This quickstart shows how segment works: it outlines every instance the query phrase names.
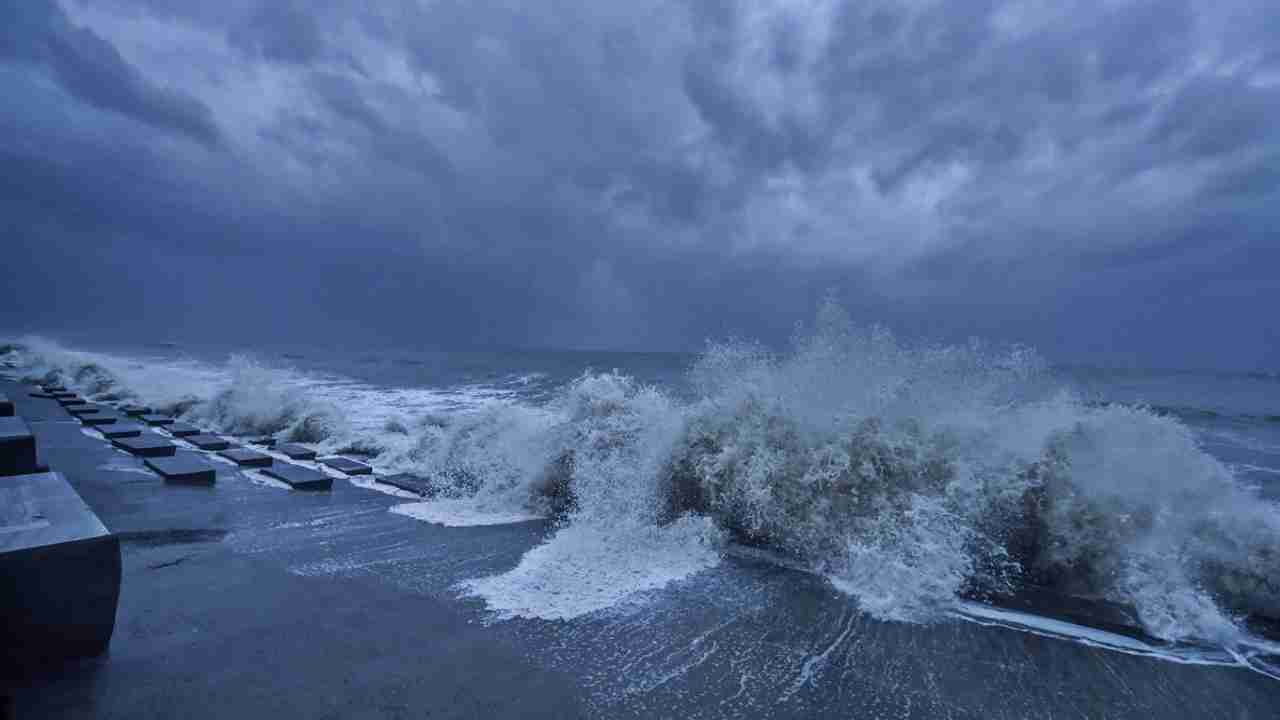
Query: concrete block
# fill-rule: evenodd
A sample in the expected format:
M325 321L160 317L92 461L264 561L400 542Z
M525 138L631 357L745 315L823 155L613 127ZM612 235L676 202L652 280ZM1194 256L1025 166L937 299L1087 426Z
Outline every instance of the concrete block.
M82 404L86 403L88 401L74 393L52 393L54 399L60 404L64 406Z
M102 654L108 647L113 633L121 583L121 560L119 540L112 536L60 473L42 473L13 476L0 483L0 668L23 671Z
M0 417L9 417L14 416L14 404L6 395L0 394Z
M190 436L199 435L202 431L197 427L184 423L176 422L165 427L166 430L175 437L184 438Z
M47 392L41 391L32 391L28 393L28 396L35 398L44 399L55 399L53 395Z
M230 441L218 436L210 434L198 434L183 438L185 441L194 445L201 450L212 451L219 451L228 449L231 445Z
M126 404L119 409L127 415L133 417L139 417L150 414L152 413L152 409L148 407L134 404Z
M369 465L343 457L333 457L331 458L323 458L318 461L327 466L340 471L349 475L367 475L372 473L372 469Z
M274 449L294 460L311 460L315 459L317 455L316 451L303 445L295 443L285 443L277 446Z
M251 467L270 467L273 463L273 457L260 452L245 448L234 448L219 452L219 455L235 462L240 466Z
M94 414L102 412L103 408L99 405L87 403L79 403L81 404L69 405L63 407L70 414L77 417L82 417L86 415Z
M332 486L332 478L324 473L313 469L289 463L277 463L261 471L266 475L286 483L294 489L298 490L319 491L330 490Z
M156 414L147 414L140 416L141 420L148 425L155 426L162 426L174 424L177 421L173 418L168 416Z
M68 392L68 388L60 384L45 384L41 386L45 392L49 393Z
M36 472L37 465L36 452L36 442L31 430L23 418L15 416L0 417L0 476L23 475ZM0 485L4 485L6 481L0 481Z
M127 437L112 439L112 444L121 449L140 457L163 457L174 456L177 447L167 439L153 433L145 433L135 437Z
M409 492L424 496L432 496L436 494L434 486L428 479L407 473L401 473L393 475L376 477L374 481L384 484Z
M276 443L276 439L268 436L262 436L264 437L255 438L248 441L251 444L259 445L268 448L272 448Z
M87 415L80 418L82 424L92 427L99 427L113 424L121 419L113 414L100 414Z
M196 453L184 453L170 457L149 458L143 462L168 482L191 484L214 484L216 479L216 469Z
M139 437L142 433L144 428L140 424L129 422L117 422L109 425L96 428L108 439L113 439L131 437Z

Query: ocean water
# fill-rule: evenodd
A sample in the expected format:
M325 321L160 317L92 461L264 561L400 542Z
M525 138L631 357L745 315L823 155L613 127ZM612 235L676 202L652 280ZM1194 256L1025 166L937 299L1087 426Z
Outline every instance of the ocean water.
M1019 598L1049 594L1126 612L1151 641L1231 657L1275 654L1268 632L1280 616L1280 377L1273 375L1052 366L1028 348L983 345L935 346L904 342L882 328L857 326L830 306L783 352L745 343L712 344L700 354L503 351L340 350L328 347L249 348L175 345L75 347L42 337L12 338L0 357L28 379L56 379L94 399L140 402L230 435L271 435L365 458L381 473L411 472L431 480L434 495L392 508L401 515L444 525L483 525L555 518L553 532L508 572L461 582L457 591L482 599L497 619L523 617L563 620L590 616L717 567L727 556L749 554L821 577L872 618L903 623L973 622L1038 628L1037 632L1132 651L1127 639L1006 610Z

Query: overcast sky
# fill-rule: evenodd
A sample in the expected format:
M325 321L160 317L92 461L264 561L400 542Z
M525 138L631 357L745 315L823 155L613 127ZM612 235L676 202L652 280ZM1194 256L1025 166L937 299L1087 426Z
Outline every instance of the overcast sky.
M1054 360L1128 364L1276 369L1280 360L1280 4L1269 0L1121 0L1000 2L992 0L378 1L223 0L219 2L20 0L0 5L0 222L5 240L0 275L0 327L20 331L121 333L125 337L314 340L325 334L378 343L685 349L727 334L779 342L833 289L856 319L886 323L906 334L949 340L975 335L1033 344Z

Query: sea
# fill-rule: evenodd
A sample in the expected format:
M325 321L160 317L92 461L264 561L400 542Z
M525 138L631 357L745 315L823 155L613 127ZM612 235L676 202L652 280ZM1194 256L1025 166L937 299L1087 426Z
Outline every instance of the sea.
M1069 366L1053 364L1029 348L978 342L946 346L906 340L881 327L857 325L833 309L783 349L746 342L710 343L698 353L499 350L374 349L323 344L270 347L180 343L86 344L33 335L8 339L0 349L9 373L31 380L57 380L93 399L143 404L233 437L270 436L364 459L381 475L410 472L431 486L426 496L393 507L392 512L447 528L549 521L547 536L504 573L461 580L455 592L480 601L496 624L524 619L586 623L688 588L690 579L713 576L719 603L750 589L734 587L724 563L743 561L800 572L867 622L908 627L995 626L1174 663L1239 666L1280 678L1280 374ZM805 664L791 692L808 691ZM786 582L767 592L789 593Z

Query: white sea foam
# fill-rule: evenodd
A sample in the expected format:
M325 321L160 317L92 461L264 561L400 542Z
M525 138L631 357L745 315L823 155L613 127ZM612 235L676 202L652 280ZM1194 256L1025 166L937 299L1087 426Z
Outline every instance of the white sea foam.
M1228 650L1187 646L1183 647L1154 645L1141 639L1065 621L971 602L962 602L952 613L955 617L979 624L1002 627L1130 654L1152 657L1183 664L1238 666L1242 664L1239 658Z
M824 575L876 617L920 622L947 616L964 593L1005 593L1032 581L1133 606L1150 634L1169 639L1197 638L1231 646L1240 644L1239 614L1280 617L1280 594L1269 580L1280 574L1280 512L1240 484L1181 421L1137 407L1091 405L1058 388L1034 354L1023 349L909 346L882 329L857 327L829 306L812 332L799 336L792 351L782 356L745 343L711 346L690 375L696 397L682 401L620 373L585 373L540 407L517 401L499 388L390 389L233 358L220 367L181 362L148 363L28 341L21 363L29 374L54 373L80 392L123 396L176 409L185 417L230 433L265 432L314 442L324 451L359 451L385 470L414 472L430 479L439 497L396 511L442 525L555 515L561 529L509 572L466 586L501 615L571 618L661 586L715 563L721 536L768 547L799 565Z
M500 617L527 617L551 620L566 620L615 606L642 593L659 589L716 565L720 559L716 531L706 519L687 518L667 528L639 525L604 527L589 523L562 528L554 537L527 553L516 568L504 574L465 582L462 589L485 600L488 607Z
M486 508L469 499L442 499L433 501L409 503L393 506L391 512L424 521L450 527L463 527L510 524L533 521L543 519L540 515L506 506L495 508Z

